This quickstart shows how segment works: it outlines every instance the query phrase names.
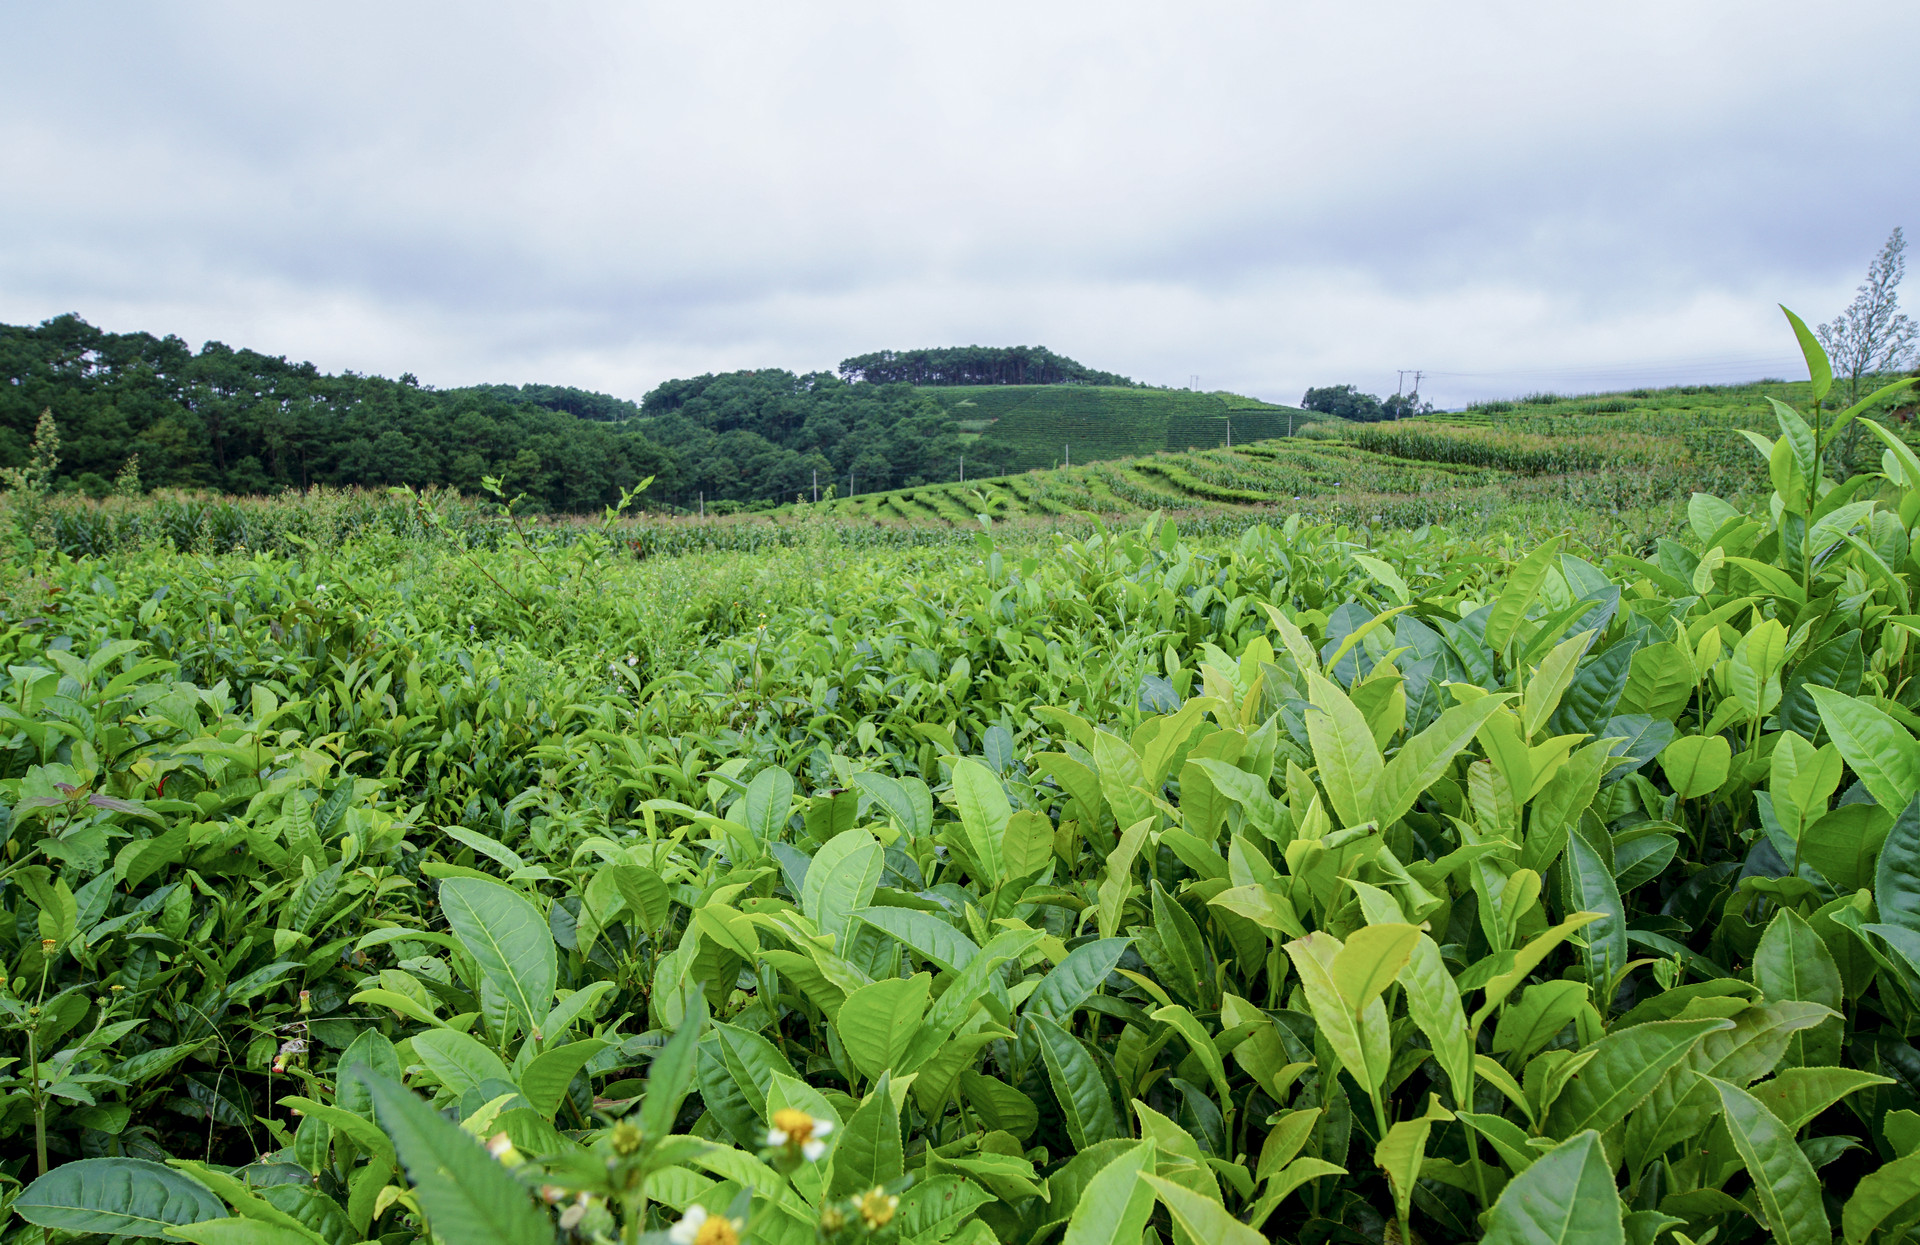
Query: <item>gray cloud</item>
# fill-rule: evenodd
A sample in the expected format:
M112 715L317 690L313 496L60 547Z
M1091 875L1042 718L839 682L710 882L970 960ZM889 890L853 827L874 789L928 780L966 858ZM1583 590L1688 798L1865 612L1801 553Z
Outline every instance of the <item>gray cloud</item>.
M1794 366L1774 302L1820 317L1844 304L1877 244L1920 197L1911 151L1920 105L1900 56L1876 68L1873 49L1911 47L1920 10L1883 4L1631 3L1584 9L1500 3L966 5L333 5L307 12L188 2L145 11L2 3L14 55L0 87L0 318L19 323L74 309L101 325L212 337L361 371L413 371L432 383L543 379L637 394L666 376L736 366L827 367L855 351L954 342L1041 344L1152 381L1229 387L1289 401L1311 382L1393 387L1393 368L1422 366L1441 401L1539 388L1741 378Z

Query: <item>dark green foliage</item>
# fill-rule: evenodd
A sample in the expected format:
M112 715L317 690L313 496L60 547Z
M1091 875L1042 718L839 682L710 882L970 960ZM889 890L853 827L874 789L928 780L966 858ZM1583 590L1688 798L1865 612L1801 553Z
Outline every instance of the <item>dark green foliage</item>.
M1300 403L1305 409L1357 422L1368 422L1387 418L1387 413L1378 397L1358 391L1351 383L1307 389Z
M412 380L323 374L312 365L209 342L196 353L177 337L107 333L70 314L33 326L0 326L0 467L24 464L41 411L50 409L61 430L60 479L97 494L136 455L143 486L252 494L325 486L443 486L479 494L484 476L501 477L510 493L525 493L533 504L556 511L590 511L618 501L621 491L655 475L660 493L673 491L673 459L633 427L600 422L613 398L543 386L435 391ZM589 405L601 413L587 419L539 404L543 398Z
M1018 347L996 348L972 346L901 351L880 351L848 358L839 364L839 374L844 380L877 383L903 383L921 386L984 385L1049 385L1065 383L1129 387L1138 383L1117 374L1093 370L1043 347Z
M664 494L686 507L702 492L707 500L791 502L801 496L811 500L816 482L822 493L872 492L958 478L961 443L956 426L941 406L904 384L850 384L827 372L798 375L773 368L668 381L648 393L642 403L644 433L671 450L679 463L678 479Z

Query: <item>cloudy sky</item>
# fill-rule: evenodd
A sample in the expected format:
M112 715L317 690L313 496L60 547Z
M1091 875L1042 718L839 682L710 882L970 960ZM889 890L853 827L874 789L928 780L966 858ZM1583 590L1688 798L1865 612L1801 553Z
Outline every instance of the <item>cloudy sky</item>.
M0 322L28 323L70 310L111 329L169 332L444 386L481 381L570 383L635 397L666 377L741 367L822 368L872 348L1033 343L1142 379L1296 401L1306 385L1345 382L1392 393L1399 368L1426 370L1425 392L1446 406L1479 396L1792 374L1797 360L1774 303L1824 318L1843 306L1892 227L1920 228L1920 4L1847 2L1349 3L702 3L53 5L0 0L8 51L0 104Z

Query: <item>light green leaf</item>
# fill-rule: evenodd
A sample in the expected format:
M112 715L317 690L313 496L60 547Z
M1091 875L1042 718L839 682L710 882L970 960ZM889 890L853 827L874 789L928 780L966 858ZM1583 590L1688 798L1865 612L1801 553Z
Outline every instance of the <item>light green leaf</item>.
M1818 1174L1783 1123L1750 1094L1739 1087L1714 1078L1707 1078L1719 1095L1728 1130L1753 1182L1753 1187L1776 1241L1789 1245L1832 1245L1831 1227L1824 1208Z
M1174 1221L1193 1241L1213 1245L1267 1245L1267 1238L1230 1215L1221 1203L1170 1180L1142 1171L1137 1178L1147 1184L1166 1206Z
M1458 987L1446 967L1434 939L1423 933L1416 941L1398 978L1405 991L1409 1016L1427 1037L1438 1064L1447 1075L1456 1106L1469 1104L1472 1091L1472 1042Z
M439 888L440 903L452 930L530 1035L551 1010L557 974L556 947L543 912L521 893L505 885L475 878L456 877L444 879Z
M872 1079L891 1068L896 1068L926 1013L933 978L924 971L909 978L888 978L860 988L849 995L835 1022L848 1054L862 1074Z
M1317 674L1308 671L1307 678L1311 702L1305 710L1306 723L1320 779L1343 826L1354 826L1365 820L1384 768L1380 749L1363 714L1337 685Z
M533 1110L552 1122L571 1082L588 1061L608 1047L609 1043L599 1038L589 1038L550 1049L533 1059L521 1074L519 1081L522 1094Z
M1692 735L1675 738L1660 754L1661 765L1675 793L1682 798L1694 798L1709 794L1724 784L1728 776L1732 755L1731 746L1722 735Z
M1099 771L1100 788L1118 826L1124 830L1140 821L1156 818L1155 810L1145 790L1146 776L1139 756L1126 741L1106 730L1096 730L1090 750Z
M233 1217L205 1221L168 1230L172 1238L191 1242L195 1245L316 1245L326 1239L317 1234L250 1218Z
M1588 1129L1566 1140L1536 1160L1506 1185L1489 1214L1483 1245L1625 1245L1622 1207L1610 1168L1604 1156L1599 1133Z
M1907 730L1882 711L1863 701L1826 687L1808 684L1805 690L1812 695L1821 719L1839 752L1883 809L1905 809L1920 790L1920 745Z
M851 915L869 903L881 876L885 854L877 839L865 829L857 828L844 831L823 845L809 866L803 888L802 909L818 930L832 935L844 952Z
M1022 810L1009 816L1002 838L1001 851L1002 864L1008 878L1027 877L1041 872L1053 856L1053 826L1046 815L1028 810Z
M495 1079L511 1082L509 1069L496 1053L468 1034L445 1028L415 1034L413 1041L415 1053L431 1074L457 1096L463 1095L484 1080Z
M1485 635L1487 646L1496 652L1504 651L1525 618L1528 609L1537 595L1558 553L1561 540L1556 537L1533 549L1507 574L1505 585L1488 614Z
M1505 694L1485 696L1447 709L1437 720L1407 742L1386 763L1368 801L1368 816L1387 828L1411 810L1417 798L1443 776L1459 752L1469 745L1485 721L1509 698Z
M1796 314L1782 305L1781 309L1790 322L1808 367L1810 375L1812 399L1817 403L1824 399L1833 384L1833 373L1827 353L1817 337Z
M962 826L975 860L987 874L980 882L985 886L994 886L1007 879L1003 843L1012 810L998 775L973 758L961 758L953 764L952 790L962 818Z
M1374 1153L1374 1161L1386 1174L1395 1202L1399 1220L1403 1228L1407 1226L1411 1215L1413 1191L1423 1163L1429 1133L1434 1123L1450 1121L1455 1117L1439 1105L1438 1095L1430 1095L1428 1109L1422 1116L1398 1122L1390 1127Z
M1137 1245L1155 1202L1153 1189L1139 1178L1156 1167L1156 1146L1150 1139L1134 1145L1113 1158L1089 1180L1069 1220L1061 1245Z

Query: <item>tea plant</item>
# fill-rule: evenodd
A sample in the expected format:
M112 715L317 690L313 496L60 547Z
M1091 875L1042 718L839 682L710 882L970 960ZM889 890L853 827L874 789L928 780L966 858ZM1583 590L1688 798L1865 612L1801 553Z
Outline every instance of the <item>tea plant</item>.
M1828 411L1825 356L1796 319L1813 378L1804 409L1774 403L1775 439L1747 429L1771 493L1753 501L1694 494L1675 534L1628 533L1603 515L1470 535L1443 529L1167 522L860 550L817 534L761 553L632 558L616 528L460 533L412 498L413 529L229 555L152 548L77 558L25 548L7 586L0 781L5 820L0 1134L14 1241L123 1235L206 1242L779 1242L1728 1241L1903 1241L1920 1217L1920 697L1911 679L1920 456L1858 406ZM1831 446L1856 426L1884 447L1879 472L1831 480Z

